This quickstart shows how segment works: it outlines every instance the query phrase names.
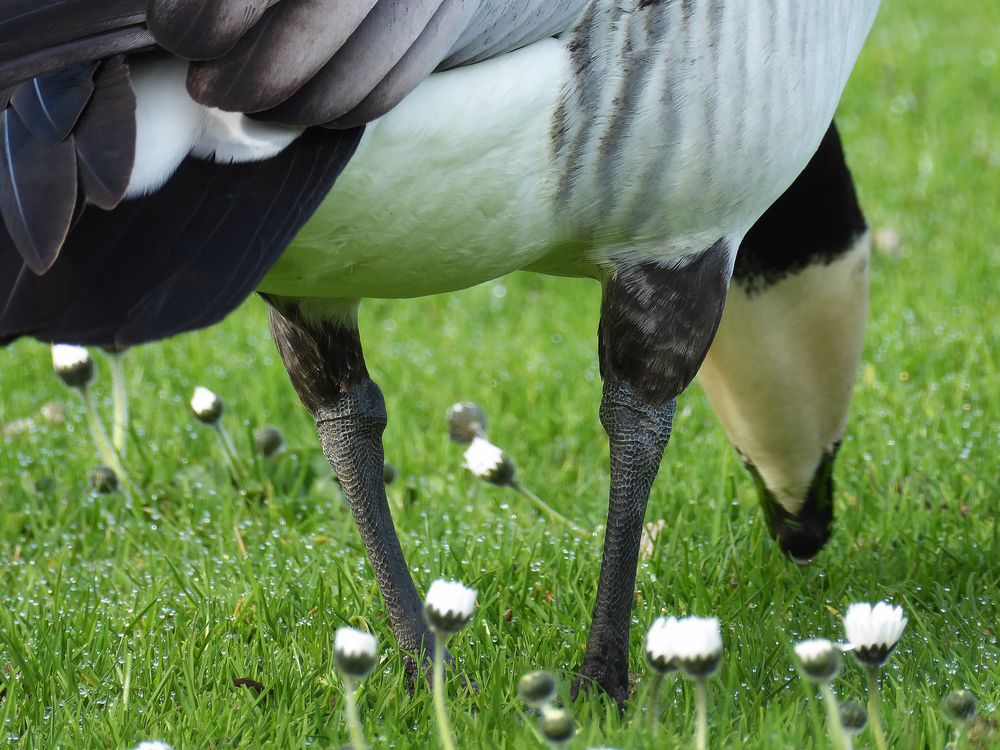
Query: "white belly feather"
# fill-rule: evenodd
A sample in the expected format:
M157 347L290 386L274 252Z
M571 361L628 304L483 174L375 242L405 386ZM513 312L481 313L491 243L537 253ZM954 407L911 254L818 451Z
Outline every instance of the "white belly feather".
M550 39L496 59L432 76L389 114L369 126L356 154L321 207L266 278L261 289L280 295L320 297L410 297L461 289L533 264L552 249L557 229L552 220L553 190L550 128L560 89L568 76L568 61L563 43Z

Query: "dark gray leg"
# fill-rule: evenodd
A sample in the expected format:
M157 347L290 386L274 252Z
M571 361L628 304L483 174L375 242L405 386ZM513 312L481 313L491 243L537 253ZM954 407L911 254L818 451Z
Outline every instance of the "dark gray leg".
M609 437L611 457L610 497L604 551L592 624L580 679L574 689L591 680L622 705L628 697L628 660L629 630L642 525L649 493L671 431L676 396L692 381L708 349L723 309L731 267L728 243L721 241L683 265L668 267L649 262L619 268L605 285L599 336L600 360L604 386L600 415Z
M271 330L279 352L299 397L315 419L325 455L338 476L364 543L390 617L391 626L399 646L408 655L407 668L412 673L420 653L430 654L434 645L423 619L422 600L413 583L395 532L386 497L383 476L384 457L381 437L387 422L385 406L381 391L368 375L356 326L344 323L305 324L292 305L283 304L281 313L272 306L270 313Z

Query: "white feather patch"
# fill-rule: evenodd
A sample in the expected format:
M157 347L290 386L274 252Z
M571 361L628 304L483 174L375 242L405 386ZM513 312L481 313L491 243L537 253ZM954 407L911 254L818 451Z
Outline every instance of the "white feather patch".
M240 113L225 112L199 104L189 96L186 86L187 63L173 58L162 57L132 63L131 75L136 97L136 119L137 133L135 162L126 195L130 198L156 192L172 175L188 155L221 163L235 163L264 160L278 154L304 131L251 120Z

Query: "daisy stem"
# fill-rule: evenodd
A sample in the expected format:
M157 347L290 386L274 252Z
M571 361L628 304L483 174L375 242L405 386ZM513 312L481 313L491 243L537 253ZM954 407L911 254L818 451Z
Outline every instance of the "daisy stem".
M347 676L342 676L345 692L345 717L353 750L367 750L367 745L359 716L355 694L356 688L354 680Z
M966 746L966 742L968 723L963 723L955 727L955 738L954 747L958 750L963 750Z
M868 688L868 706L869 720L878 750L886 750L887 747L886 740L883 730L877 679L877 667L868 667L866 670L867 674Z
M568 518L559 513L548 504L515 479L510 483L510 487L526 498L552 520L566 525L578 536L582 538L591 538L591 533Z
M447 638L443 633L435 631L435 646L433 662L433 695L436 718L442 747L446 750L456 750L448 718L444 692L444 656Z
M843 728L840 718L839 709L839 705L835 696L829 683L820 683L820 690L823 697L826 709L830 734L833 747L837 750L850 750L850 742Z
M708 711L707 688L707 679L698 677L695 681L696 713L696 746L697 750L706 750L707 746L707 719Z
M245 485L245 473L234 443L228 431L220 418L213 424L219 437L219 440L234 478L240 486Z
M126 449L125 440L129 418L128 401L123 357L123 351L108 354L112 383L113 409L113 420L112 445L119 455L124 456Z
M650 733L655 743L658 738L659 729L658 712L658 703L659 695L664 678L664 673L657 671L652 674L652 680L648 695L648 715Z
M128 476L107 436L104 426L99 416L86 386L79 388L92 437L102 459L108 467L112 469L123 486L128 482Z

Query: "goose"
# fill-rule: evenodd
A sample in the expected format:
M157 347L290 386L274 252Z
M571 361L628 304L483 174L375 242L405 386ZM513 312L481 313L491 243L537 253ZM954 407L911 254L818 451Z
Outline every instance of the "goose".
M0 336L125 347L212 325L256 290L268 303L272 338L346 496L377 579L398 646L411 657L432 649L418 594L392 524L382 480L385 401L367 371L357 324L357 308L364 297L403 298L453 291L519 270L596 279L603 287L598 345L603 390L599 415L609 439L611 463L609 506L595 605L578 685L595 685L622 704L627 697L629 628L643 515L672 427L676 399L695 377L720 325L739 246L753 225L802 173L827 137L839 98L875 17L879 0L808 3L788 0L116 0L11 0L0 9ZM857 321L847 319L829 402L809 370L824 359L809 331L775 324L773 315L797 316L812 287L832 283L831 298L844 302L858 296L857 251L834 252L829 263L807 249L802 265L773 246L746 258L788 273L744 301L748 319L728 321L704 381L732 439L760 478L772 528L785 548L807 557L822 531L825 489L815 494L806 475L826 477L841 423ZM812 417L761 428L783 387L801 386ZM783 380L779 365L751 355L748 331L768 353L803 357L799 372ZM782 459L782 425L809 444L789 462ZM818 322L836 335L836 318Z

